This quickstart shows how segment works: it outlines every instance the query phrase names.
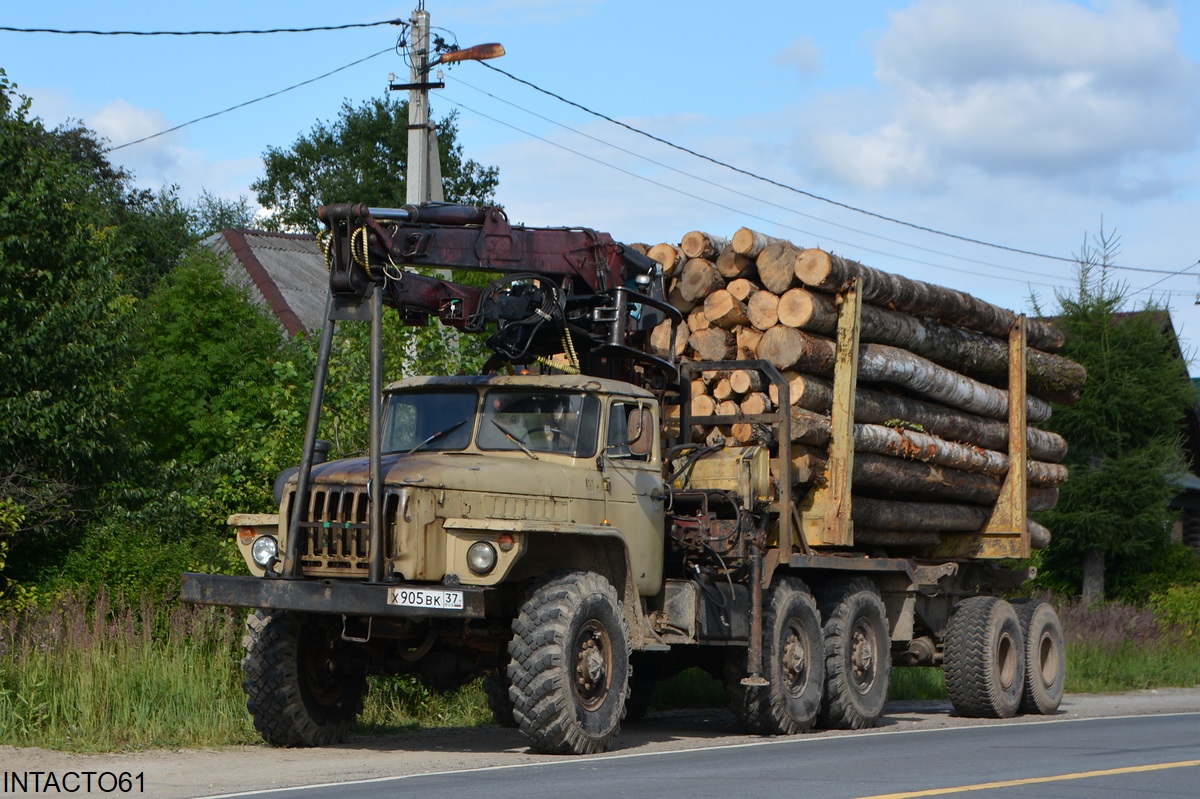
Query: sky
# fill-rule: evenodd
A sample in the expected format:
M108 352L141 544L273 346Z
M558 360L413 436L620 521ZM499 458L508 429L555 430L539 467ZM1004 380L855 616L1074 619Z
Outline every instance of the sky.
M1075 260L1108 236L1117 247L1111 277L1127 289L1129 311L1151 300L1168 307L1189 357L1200 347L1200 3L1159 0L852 0L844 3L762 0L749 3L596 0L424 0L436 34L461 46L500 41L508 54L493 62L453 65L430 101L435 119L454 112L466 156L500 170L498 197L514 223L592 227L627 242L677 242L692 229L729 237L743 226L917 279L947 285L1015 310L1055 312L1058 295L1076 288ZM115 146L109 157L151 188L175 184L186 200L205 190L230 199L249 198L267 148L287 148L317 123L335 121L342 106L386 94L390 73L407 78L400 25L329 32L234 36L144 37L0 33L0 65L48 126L79 120ZM0 26L100 30L231 30L343 25L409 18L419 0L332 5L317 2L168 4L63 0L50 6L11 2L0 5ZM361 59L367 60L300 87L126 148L120 145L324 75Z

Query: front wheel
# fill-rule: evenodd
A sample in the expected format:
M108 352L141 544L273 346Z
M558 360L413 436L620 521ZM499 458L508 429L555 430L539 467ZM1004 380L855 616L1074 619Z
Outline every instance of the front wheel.
M523 604L513 624L508 672L516 724L536 751L549 754L587 754L603 751L618 732L624 714L630 679L630 643L623 612L614 587L602 576L589 572L570 572L548 577Z
M324 746L343 742L354 726L367 690L365 669L355 661L350 645L342 640L336 624L331 618L295 612L257 610L250 614L243 643L246 653L242 662L244 675L243 686L255 727L266 742L276 746Z

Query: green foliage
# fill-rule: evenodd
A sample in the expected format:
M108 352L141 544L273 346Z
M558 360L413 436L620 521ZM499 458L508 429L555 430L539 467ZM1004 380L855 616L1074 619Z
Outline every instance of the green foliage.
M1165 592L1155 595L1151 601L1151 607L1163 623L1186 638L1200 643L1200 582L1187 585L1177 585L1169 587Z
M407 201L405 177L408 160L408 103L389 96L370 100L357 107L344 103L338 119L332 123L318 122L308 134L300 136L289 149L270 147L264 155L266 175L252 184L260 204L271 212L264 222L268 229L317 232L316 208L324 204L347 202L364 203L372 206L399 207ZM448 201L482 205L492 198L498 181L498 170L465 158L457 138L456 115L452 113L437 123L444 193Z
M138 358L129 378L134 389L131 400L138 433L150 446L150 456L157 461L178 459L188 463L200 463L230 450L246 428L271 418L261 387L270 379L269 364L281 351L280 328L257 306L225 281L222 261L207 248L194 248L139 307L135 321Z
M248 198L242 194L235 202L215 195L204 189L191 208L193 232L201 239L230 228L248 228L254 225L254 211Z
M1120 313L1126 301L1125 286L1112 283L1108 267L1116 257L1119 239L1102 231L1092 247L1086 245L1079 259L1079 281L1075 293L1058 295L1062 312L1058 320L1066 335L1065 355L1085 365L1089 377L1078 405L1057 408L1047 426L1065 436L1070 446L1066 462L1072 472L1056 508L1037 516L1054 533L1050 546L1039 555L1040 585L1076 594L1081 584L1083 556L1096 549L1106 557L1106 574L1111 595L1144 600L1154 583L1145 576L1160 570L1168 559L1173 514L1169 506L1185 467L1180 432L1184 410L1196 398L1168 326L1170 321L1164 309L1151 303L1136 313Z

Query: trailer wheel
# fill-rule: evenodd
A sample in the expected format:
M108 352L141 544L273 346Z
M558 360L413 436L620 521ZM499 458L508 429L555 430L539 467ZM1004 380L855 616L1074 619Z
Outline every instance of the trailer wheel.
M823 727L834 729L866 729L874 726L882 715L890 681L890 636L885 607L876 585L864 578L857 578L850 581L833 601L828 603L824 631L826 681L820 721Z
M630 653L629 636L621 605L611 584L602 576L589 572L570 572L551 576L527 598L514 621L508 670L516 724L537 752L552 754L587 754L603 751L618 732L624 714L630 675Z
M955 607L950 616L944 646L944 670L948 695L957 712L966 717L1007 718L1015 715L1020 706L1025 683L1025 665L1023 637L1017 613L1010 603L995 597L982 596L965 599Z
M805 584L796 578L785 577L775 583L764 611L763 628L763 675L769 684L761 687L743 685L740 680L745 676L746 658L744 651L731 660L725 683L733 711L747 731L763 734L797 734L811 730L820 711L822 690L825 680L825 666L820 618L814 599Z
M514 706L510 693L510 684L506 673L484 675L482 683L486 698L487 705L493 717L494 722L501 727L516 728L517 724L513 715Z
M243 645L246 651L242 664L244 675L243 686L254 725L264 740L274 746L304 747L337 744L346 739L362 709L367 688L365 669L355 663L350 646L341 639L339 630L330 618L294 612L256 610L249 615Z
M1029 599L1013 602L1021 627L1025 656L1025 681L1020 707L1021 713L1051 715L1058 709L1064 693L1065 679L1065 643L1061 624L1054 609L1050 604L1038 600Z

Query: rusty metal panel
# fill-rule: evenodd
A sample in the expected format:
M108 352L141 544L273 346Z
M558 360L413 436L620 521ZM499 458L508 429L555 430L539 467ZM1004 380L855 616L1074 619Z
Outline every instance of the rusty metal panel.
M810 494L802 507L802 529L807 544L822 546L850 546L854 543L851 498L854 457L854 419L858 369L862 300L859 282L856 278L839 297L839 302L833 406L831 413L832 436L829 447L829 458L825 483Z
M983 530L979 534L957 535L944 534L937 555L948 557L994 559L1009 558L1029 558L1031 550L1027 516L1027 427L1026 380L1027 346L1026 316L1020 315L1009 334L1009 440L1008 445L1009 467L1000 495Z

